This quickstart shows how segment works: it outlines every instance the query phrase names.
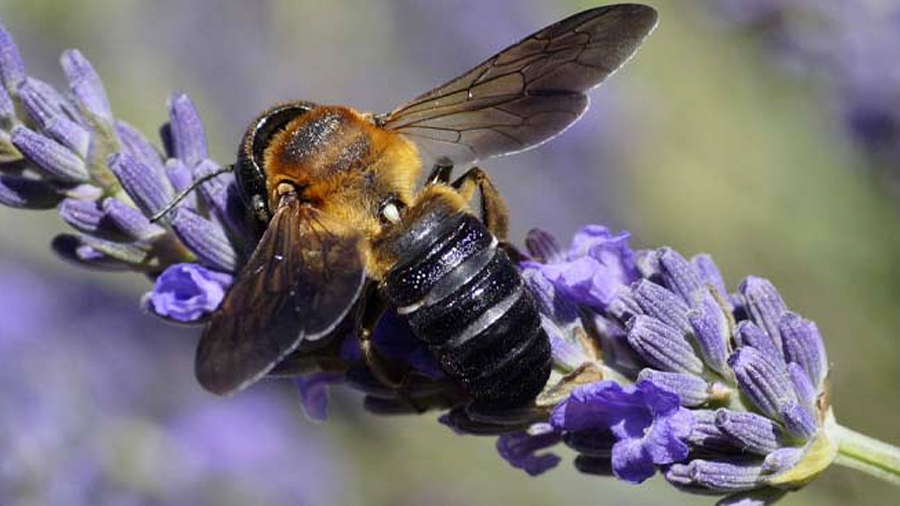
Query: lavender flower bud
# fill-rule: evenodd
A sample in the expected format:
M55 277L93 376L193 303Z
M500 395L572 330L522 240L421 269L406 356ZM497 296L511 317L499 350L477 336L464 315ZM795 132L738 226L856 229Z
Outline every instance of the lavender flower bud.
M804 452L803 448L785 447L774 451L765 457L762 467L764 474L777 474L793 467L802 459Z
M761 476L762 466L754 460L739 458L724 460L705 460L699 459L691 461L688 465L688 473L692 483L714 491L725 492L741 491L758 487L764 483Z
M691 264L699 274L703 283L713 286L718 292L721 299L727 301L729 296L724 280L717 266L709 255L705 254L698 254L691 258Z
M704 287L697 273L687 261L685 258L671 248L665 247L659 250L659 263L661 270L661 276L666 286L672 291L680 296L685 303L692 304L694 301L693 297L695 293Z
M646 280L640 280L632 286L632 292L637 303L646 314L652 316L683 333L689 333L691 329L687 316L688 306L672 292L657 284Z
M779 350L782 349L781 336L778 325L782 315L786 310L786 306L777 290L772 283L763 278L749 276L739 285L739 290L743 298L745 306L751 319L767 332Z
M174 193L169 183L157 176L152 169L141 162L133 156L123 153L118 153L111 156L108 162L109 167L121 183L124 190L145 215L151 216L164 207L174 198Z
M798 364L792 362L787 365L787 369L799 400L805 405L810 408L814 407L818 394L817 390L812 384L806 371Z
M692 448L716 454L723 453L733 453L739 451L741 448L735 445L735 440L727 434L723 432L716 422L717 415L716 411L705 409L691 410L694 420L693 429L688 439L688 443Z
M85 128L69 119L61 113L57 104L50 103L45 94L41 93L34 86L23 86L19 91L19 97L25 110L43 132L50 135L54 139L83 159L87 157L90 141L90 134Z
M137 159L138 161L151 168L154 173L159 174L164 174L164 168L160 154L156 149L143 135L130 125L122 121L116 121L116 132L120 140L123 152Z
M57 142L34 132L26 127L19 125L12 129L11 136L12 142L21 153L47 176L68 183L88 182L90 176L84 161L68 149Z
M730 332L729 323L721 307L717 301L706 288L702 288L699 292L692 295L696 301L693 308L688 314L688 319L693 330L697 345L707 366L719 373L724 375L726 371Z
M99 203L95 201L86 201L67 198L61 204L59 210L59 214L67 223L78 231L93 235L97 235L101 234L101 224L104 217L104 213Z
M103 200L102 205L105 215L116 228L118 231L134 240L146 240L163 235L166 230L155 224L150 223L149 219L139 211L133 207L116 198L108 198Z
M695 375L676 372L664 372L651 369L643 369L638 376L638 381L645 380L650 381L661 387L679 395L682 406L691 407L699 406L705 403L709 400L709 385L705 380L700 377Z
M171 224L179 239L200 259L201 263L218 270L228 272L233 272L237 264L237 258L236 253L223 230L194 212L185 208L176 208L172 213Z
M628 341L632 346L648 363L661 370L699 375L703 373L703 363L694 353L693 349L680 332L659 320L642 315L634 318L628 326Z
M24 63L12 38L8 32L0 25L0 78L4 87L9 91L15 90L25 79Z
M73 94L81 105L88 111L97 116L109 120L113 119L110 105L100 78L86 58L77 50L68 50L61 55L61 64L69 82Z
M784 434L778 425L770 419L753 413L733 411L726 409L720 409L716 411L715 425L734 440L737 446L744 450L762 455L766 455L780 448L784 443Z
M786 429L791 436L800 440L807 440L812 438L818 431L818 424L815 415L810 408L795 402L786 404L782 409L780 414Z
M768 357L778 357L783 360L783 354L781 349L771 336L756 324L750 321L744 320L737 324L734 334L736 343L738 347L745 346L750 346L758 350Z
M729 359L729 364L734 371L736 378L741 389L754 404L758 408L771 418L779 420L782 409L790 403L797 400L784 365L778 366L777 362L764 355L754 348L749 346L742 346Z
M785 355L787 361L796 363L804 369L814 387L819 388L824 380L828 369L827 358L822 338L815 323L804 319L795 313L788 312L783 315L779 325L782 336Z
M198 112L186 94L174 94L169 100L170 125L173 144L173 157L183 160L189 167L193 167L204 159L208 158L207 141Z

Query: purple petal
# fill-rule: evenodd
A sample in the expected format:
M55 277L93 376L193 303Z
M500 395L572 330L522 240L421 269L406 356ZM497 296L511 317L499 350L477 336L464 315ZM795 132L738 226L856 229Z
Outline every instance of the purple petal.
M170 266L157 278L153 291L144 296L144 303L146 308L157 315L180 322L194 322L212 313L220 304L233 278L228 274L212 271L193 263L183 263Z
M796 363L803 367L814 387L819 388L824 381L828 368L827 357L823 340L815 323L804 319L793 312L786 312L778 325L782 335L785 355L787 361Z
M199 114L194 105L186 94L176 94L169 98L169 108L171 132L173 144L174 157L180 159L189 167L193 167L204 159L208 158L207 143L206 137Z
M0 204L16 208L45 210L54 208L63 198L52 184L45 181L4 174L0 174Z
M528 232L525 241L526 248L533 259L541 263L555 263L564 261L564 257L562 249L556 238L548 232L537 228Z
M77 50L68 50L61 55L61 63L73 94L84 108L99 117L109 120L113 118L110 105L100 78L88 60Z
M763 278L749 276L740 284L739 289L744 301L744 305L751 319L768 333L779 350L783 349L781 343L781 335L778 326L782 315L787 308L778 291L771 282Z
M237 261L237 254L223 230L210 221L203 218L196 213L186 208L178 208L172 211L171 224L176 234L186 247L198 257L202 263L214 269L227 272L232 272L236 269Z
M11 136L11 141L22 154L39 169L49 177L68 183L88 182L90 176L84 161L66 147L51 139L37 133L23 126L19 125L12 129Z
M160 178L156 172L133 156L125 153L117 153L110 157L108 163L109 167L119 180L126 192L145 215L151 216L166 206L175 197L169 182Z
M2 80L4 87L9 91L15 90L19 84L23 82L25 78L24 64L20 54L11 36L1 24L0 27L0 80Z
M526 285L534 296L540 313L559 323L565 324L575 322L580 316L578 308L572 300L557 293L557 286L547 277L542 265L534 262L524 262L521 266L521 274Z
M655 474L656 469L651 457L646 451L641 441L637 439L625 439L617 442L613 447L611 460L612 462L613 473L619 478L625 481L636 484L640 483L651 477Z
M536 452L557 444L562 440L559 432L553 431L535 435L531 435L524 431L501 434L497 441L497 449L500 455L515 468L522 469L532 476L536 476L558 465L561 460L557 455L551 453L537 454Z
M328 415L328 388L330 385L342 382L344 374L336 372L318 372L303 376L295 379L295 383L299 391L301 403L304 413L309 420L317 422L321 422L326 420Z
M700 375L703 371L703 363L696 355L692 346L688 343L680 332L656 319L648 316L640 315L630 321L628 327L628 341L638 354L654 367L666 371Z

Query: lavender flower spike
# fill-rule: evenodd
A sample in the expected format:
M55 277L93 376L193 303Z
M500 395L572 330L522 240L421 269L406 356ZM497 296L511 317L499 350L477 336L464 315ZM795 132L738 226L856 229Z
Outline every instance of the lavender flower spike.
M615 234L601 225L580 228L566 249L547 233L531 233L527 244L532 256L520 265L525 286L537 304L541 324L552 341L553 369L540 395L526 405L486 412L472 401L404 322L391 313L382 319L370 341L374 349L407 374L400 390L373 369L360 350L351 317L313 346L302 346L274 366L273 375L299 377L298 386L307 415L321 420L326 414L326 387L341 385L363 392L365 408L380 414L418 413L430 409L445 411L442 419L459 433L499 436L496 449L509 463L535 475L562 462L550 449L561 442L580 454L573 461L580 471L640 483L659 471L678 489L725 496L723 505L773 500L810 482L841 455L900 477L900 450L868 439L838 425L831 410L824 340L815 325L789 309L774 284L760 277L746 277L734 298L711 257L700 254L689 260L670 247L633 252L626 232ZM148 218L171 202L176 192L223 166L210 158L199 113L185 94L172 95L161 153L139 132L113 115L102 82L90 63L78 51L65 52L62 62L71 92L63 93L27 74L8 32L0 32L0 204L29 208L58 207L59 216L81 233L57 235L52 246L63 258L88 267L140 272L155 282L142 302L147 311L169 321L185 324L202 323L217 310L254 245L234 175L222 172L155 224Z

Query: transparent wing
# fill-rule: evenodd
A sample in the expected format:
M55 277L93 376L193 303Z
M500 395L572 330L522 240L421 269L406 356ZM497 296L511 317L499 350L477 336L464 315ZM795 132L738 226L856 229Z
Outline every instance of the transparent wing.
M280 206L253 254L238 276L219 309L214 313L200 340L195 363L196 376L203 387L214 393L227 394L240 390L260 379L303 341L320 339L329 335L351 310L365 283L365 273L359 250L360 235L343 224L308 206L303 206L294 198L288 197Z
M649 6L625 4L597 8L581 12L547 27L499 53L461 76L376 119L384 127L406 135L432 156L449 158L455 165L464 165L479 159L528 149L554 137L578 119L588 106L586 91L603 81L631 57L657 23L657 12Z

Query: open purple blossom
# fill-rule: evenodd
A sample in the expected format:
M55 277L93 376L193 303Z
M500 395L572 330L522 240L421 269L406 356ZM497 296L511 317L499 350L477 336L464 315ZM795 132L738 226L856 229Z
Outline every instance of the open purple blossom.
M182 323L194 322L211 313L221 304L227 289L233 281L232 275L210 270L194 263L184 263L174 265L165 270L157 279L153 291L147 294L144 299L145 308L162 317Z
M688 456L688 448L686 441L692 430L693 419L688 410L680 406L678 395L658 387L650 381L644 380L633 386L623 387L617 383L608 380L577 387L567 399L557 405L550 417L551 424L559 430L577 433L586 431L609 432L616 439L611 448L611 461L614 474L621 479L634 483L639 483L654 475L657 466L681 461Z

